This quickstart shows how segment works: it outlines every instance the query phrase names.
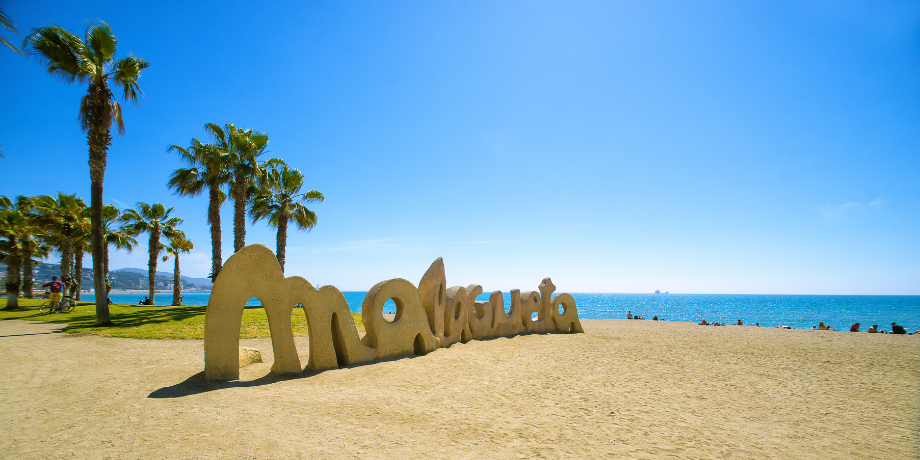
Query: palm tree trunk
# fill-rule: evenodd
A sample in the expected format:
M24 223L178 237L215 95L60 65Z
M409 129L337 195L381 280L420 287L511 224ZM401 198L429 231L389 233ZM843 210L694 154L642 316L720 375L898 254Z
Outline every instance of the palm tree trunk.
M22 287L23 293L25 298L34 299L33 290L33 277L32 270L33 272L32 261L32 252L27 245L24 245L22 263L23 278Z
M70 296L73 283L73 273L74 257L70 232L65 229L61 245L61 251L62 255L61 264L61 280L64 285L64 296Z
M91 180L91 241L96 309L96 320L99 325L107 324L111 322L105 288L105 277L101 275L104 269L104 254L103 250L105 245L103 217L103 186L108 146L111 144L110 125L111 120L106 118L107 113L106 108L112 95L107 85L106 79L91 82L88 89L88 95L90 102L86 116L87 124L87 141L89 148L89 161Z
M178 306L182 305L181 292L180 266L179 261L179 256L178 251L175 255L174 268L174 277L173 300L173 305Z
M104 244L104 265L105 281L105 285L106 303L108 303L108 297L110 292L112 288L109 275L109 249L108 244Z
M286 253L286 244L287 228L288 220L282 217L279 222L276 238L276 256L281 268L283 274L284 270Z
M8 296L7 308L18 308L18 297L21 285L20 280L20 258L17 246L17 240L15 236L10 236L8 253L5 261L7 265L7 279L6 288Z
M79 301L81 300L82 282L82 276L83 262L84 252L81 248L75 251L75 266L74 273L75 271L74 282L74 300ZM82 241L81 244L82 247Z
M212 265L211 278L212 282L216 281L217 276L219 273L222 265L221 246L221 233L220 210L219 188L216 186L211 186L209 192L208 222L210 223L210 227L212 244Z
M149 245L149 260L148 264L149 284L149 293L147 305L154 305L156 272L157 259L159 251L159 231L155 230L151 230Z
M245 211L246 205L245 192L246 188L245 181L246 178L241 173L237 173L235 178L233 190L234 208L234 252L237 252L245 246Z

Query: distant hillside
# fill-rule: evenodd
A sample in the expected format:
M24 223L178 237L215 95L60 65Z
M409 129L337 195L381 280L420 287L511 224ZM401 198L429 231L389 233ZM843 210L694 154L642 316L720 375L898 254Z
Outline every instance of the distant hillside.
M127 268L110 271L110 282L115 290L129 289L147 289L149 285L146 269ZM40 263L33 265L33 277L35 281L35 288L39 289L42 283L49 282L52 276L60 276L60 264ZM193 278L181 275L182 289L210 290L213 285L209 278ZM172 272L165 272L157 271L156 284L158 288L164 288L172 284L173 276ZM91 289L93 284L93 273L91 268L84 267L81 282L81 286L85 289ZM0 262L0 277L5 278L6 272L6 264Z
M209 278L191 278L183 275L179 277L184 281L203 287L210 287L214 285ZM137 273L145 276L149 273L147 269L131 268L123 268L116 270L111 270L110 273L114 272ZM166 277L172 281L173 276L172 272L157 271L156 274L157 278Z

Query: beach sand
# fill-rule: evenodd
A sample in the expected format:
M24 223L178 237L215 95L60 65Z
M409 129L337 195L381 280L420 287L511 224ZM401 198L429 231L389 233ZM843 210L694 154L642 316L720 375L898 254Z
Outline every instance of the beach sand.
M203 349L202 341L120 339L62 334L56 324L0 320L0 407L5 435L0 438L0 451L5 458L676 458L917 458L920 409L920 337L730 326L708 327L687 323L616 320L583 320L586 334L529 335L460 344L425 355L287 378L272 375L270 339L242 340L241 345L260 349L266 362L241 369L241 381L212 384L202 383ZM296 338L305 365L307 338Z

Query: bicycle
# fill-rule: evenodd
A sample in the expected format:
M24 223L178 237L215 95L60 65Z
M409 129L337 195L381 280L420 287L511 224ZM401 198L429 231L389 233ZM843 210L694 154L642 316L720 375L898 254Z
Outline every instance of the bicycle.
M56 311L64 313L69 313L76 307L76 303L71 296L64 296L61 301L54 302L58 304L58 309L52 309L52 301L48 300L40 305L39 308L40 313L52 313Z

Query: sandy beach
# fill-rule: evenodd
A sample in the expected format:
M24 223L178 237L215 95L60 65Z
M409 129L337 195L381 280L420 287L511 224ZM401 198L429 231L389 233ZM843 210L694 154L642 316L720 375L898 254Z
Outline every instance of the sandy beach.
M212 384L202 383L203 344L196 340L142 340L60 334L60 325L0 320L0 405L7 434L0 439L0 450L6 458L680 458L917 458L920 409L920 337L730 326L708 327L687 323L615 320L583 320L586 334L527 335L459 344L424 356L385 361L291 378L271 375L271 339L242 340L241 345L260 349L266 362L241 369L241 381ZM305 364L307 338L295 339Z

